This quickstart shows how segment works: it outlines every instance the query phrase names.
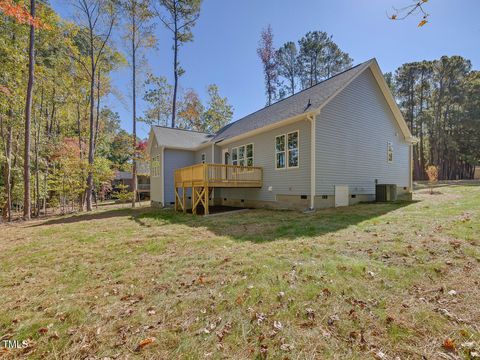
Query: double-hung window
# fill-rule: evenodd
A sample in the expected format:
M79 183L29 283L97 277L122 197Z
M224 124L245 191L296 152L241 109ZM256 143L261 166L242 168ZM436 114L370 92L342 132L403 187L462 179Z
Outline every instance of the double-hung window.
M251 144L242 145L234 148L232 148L232 164L234 165L245 166L253 166L254 162L254 146L251 142Z
M295 168L299 166L299 131L295 131L289 133L276 136L275 143L275 157L276 169Z
M151 164L151 175L152 177L156 177L160 176L160 155L156 155L152 157Z

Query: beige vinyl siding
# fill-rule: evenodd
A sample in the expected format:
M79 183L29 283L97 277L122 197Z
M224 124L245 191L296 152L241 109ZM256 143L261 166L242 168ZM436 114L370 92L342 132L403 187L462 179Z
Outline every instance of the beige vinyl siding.
M162 171L162 167L161 165L163 161L162 156L162 148L157 145L157 141L154 139L153 141L150 156L152 160L158 155L160 156L159 160L160 164L160 173L156 176L151 176L153 175L151 172L150 181L150 197L151 201L158 203L162 203L162 191L163 193L162 184L162 179L163 175ZM152 171L152 164L150 167L150 171Z
M380 183L395 184L400 187L409 187L409 147L384 97L373 76L372 72L368 69L343 90L329 103L322 110L316 121L316 195L334 195L334 185L349 185L350 194L375 194L375 178ZM393 146L393 160L390 164L387 160L387 145L390 141Z
M232 143L227 146L219 146L222 150L228 148L230 155L232 148L252 143L254 144L254 166L258 166L263 167L263 187L260 189L221 189L220 194L221 198L269 201L276 201L277 195L310 195L310 133L311 125L309 120L301 120L292 124L272 130ZM299 168L275 169L275 139L277 135L285 134L299 130ZM273 191L268 191L270 186ZM231 156L229 160L231 165ZM217 153L221 154L221 150Z

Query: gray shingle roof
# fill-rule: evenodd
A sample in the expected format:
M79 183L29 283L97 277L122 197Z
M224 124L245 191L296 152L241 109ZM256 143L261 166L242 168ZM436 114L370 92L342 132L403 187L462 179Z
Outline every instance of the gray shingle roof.
M219 141L234 137L242 134L301 114L318 108L341 88L346 85L349 81L368 67L375 60L371 59L334 76L306 89L255 112L227 125L218 131L213 138L213 141Z
M168 148L194 149L210 142L217 142L231 138L275 123L319 108L320 107L355 77L369 67L376 59L371 59L325 80L313 86L281 100L271 105L261 109L225 126L215 134L209 134L181 129L158 126L154 126L153 130L158 143Z
M158 126L153 126L153 130L158 143L165 147L170 148L193 149L199 147L200 145L208 143L213 137L213 135L194 131Z

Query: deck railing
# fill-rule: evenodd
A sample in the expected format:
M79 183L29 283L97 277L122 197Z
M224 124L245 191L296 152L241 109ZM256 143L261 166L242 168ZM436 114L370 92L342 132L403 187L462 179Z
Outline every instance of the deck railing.
M260 167L232 165L202 163L174 170L174 176L175 186L178 187L204 186L217 187L261 187L263 179L263 169Z

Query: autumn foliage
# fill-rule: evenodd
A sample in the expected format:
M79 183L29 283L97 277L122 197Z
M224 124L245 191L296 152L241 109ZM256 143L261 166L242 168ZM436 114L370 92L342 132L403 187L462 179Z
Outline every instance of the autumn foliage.
M6 15L15 19L18 23L32 25L37 28L48 28L48 25L42 22L37 18L31 16L29 10L22 4L17 3L12 0L0 0L0 11Z

